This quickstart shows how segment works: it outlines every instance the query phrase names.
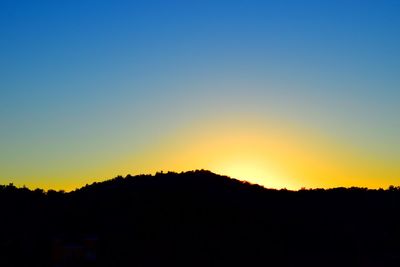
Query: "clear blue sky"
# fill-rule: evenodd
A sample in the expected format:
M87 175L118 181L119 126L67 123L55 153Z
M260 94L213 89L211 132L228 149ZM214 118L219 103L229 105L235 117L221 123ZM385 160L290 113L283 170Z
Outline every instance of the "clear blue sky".
M4 1L0 5L0 182L59 188L71 188L91 181L104 179L114 175L161 169L166 167L150 158L160 157L152 146L170 142L176 135L191 140L188 132L195 125L211 125L233 120L238 128L252 127L247 123L255 118L258 124L277 122L281 128L297 129L304 135L322 137L328 151L336 143L346 149L336 151L339 158L354 154L356 169L367 161L375 166L364 185L383 186L400 181L400 143L400 1L149 1ZM312 183L303 177L293 184L326 186L332 183ZM176 169L202 166L179 163ZM148 157L146 163L136 161L135 157ZM173 158L175 152L166 148L164 152ZM358 154L366 157L365 161L357 161ZM297 136L296 130L289 134Z

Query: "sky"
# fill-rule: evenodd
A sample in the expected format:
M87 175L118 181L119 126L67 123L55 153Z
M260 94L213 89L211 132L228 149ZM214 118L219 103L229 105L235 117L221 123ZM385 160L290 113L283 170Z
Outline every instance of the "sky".
M349 186L376 188L400 185L400 56L400 2L359 0L311 1L196 0L192 1L88 1L21 1L2 0L0 8L0 184L70 190L95 181L101 181L120 175L204 169L261 184L266 187L290 189Z

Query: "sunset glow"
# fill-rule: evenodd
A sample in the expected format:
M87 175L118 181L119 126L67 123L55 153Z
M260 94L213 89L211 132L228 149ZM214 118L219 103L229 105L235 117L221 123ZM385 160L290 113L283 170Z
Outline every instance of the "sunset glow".
M0 184L72 190L86 184L128 174L153 174L159 171L184 171L203 169L275 188L283 188L355 186L377 188L400 184L399 68L400 26L399 7L396 1L367 1L361 4L350 1L288 1L283 4L279 1L154 1L126 1L116 4L111 1L76 1L36 3L27 1L0 3L0 25L5 41L0 43L1 72L0 87Z

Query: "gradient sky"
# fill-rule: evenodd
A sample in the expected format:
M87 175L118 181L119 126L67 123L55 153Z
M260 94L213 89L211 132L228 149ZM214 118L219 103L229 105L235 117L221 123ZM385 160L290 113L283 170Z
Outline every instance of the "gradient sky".
M70 190L85 184L127 174L152 173L159 171L182 171L202 168L276 188L359 186L375 188L400 184L400 1L339 0L335 1L234 1L84 1L14 1L1 0L0 9L0 183Z

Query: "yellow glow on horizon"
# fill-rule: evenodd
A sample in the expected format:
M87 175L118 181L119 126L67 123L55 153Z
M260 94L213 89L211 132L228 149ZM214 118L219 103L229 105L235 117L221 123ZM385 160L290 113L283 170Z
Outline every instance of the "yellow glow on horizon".
M259 158L245 158L239 157L235 159L224 159L221 164L217 164L214 169L219 173L241 180L245 180L254 183L264 185L271 188L283 188L288 187L289 183L289 179L285 179L283 175L268 165L268 163L263 161Z
M158 144L154 144L154 148L149 150L145 153L140 153L143 157L132 160L138 168L135 173L153 173L157 171L186 171L196 169L207 169L216 173L263 185L270 188L282 188L297 189L303 184L294 178L303 176L303 170L297 165L293 172L294 161L299 161L301 165L316 162L311 152L305 153L308 147L300 144L298 140L288 135L274 124L262 127L260 123L242 122L239 128L235 121L224 121L217 123L206 123L207 127L200 125L183 130L178 134L167 137Z
M321 187L328 188L343 186L347 187L354 186L376 188L388 186L389 179L385 179L386 185L379 180L379 176L399 174L399 170L374 162L368 165L369 161L355 150L345 144L338 144L327 138L323 138L316 133L308 132L301 128L285 127L281 124L272 122L233 121L225 121L209 122L186 128L166 138L147 151L147 155L137 160L135 165L139 167L136 171L140 173L153 173L157 171L185 171L197 169L207 169L216 173L260 184L268 188L279 188L298 189L302 187L313 188Z
M127 149L127 153L100 159L93 159L91 164L83 164L77 168L65 171L58 178L53 176L57 168L48 172L45 177L39 180L30 179L32 184L26 183L29 188L62 189L69 191L89 183L113 178L118 175L154 174L159 171L174 171L178 172L199 169L207 169L218 174L224 175L262 185L268 188L286 188L295 190L302 187L313 188L321 187L325 188L357 186L374 188L385 187L391 184L396 185L396 178L400 177L400 171L396 164L376 160L367 153L361 153L348 145L339 142L335 143L329 137L323 138L318 134L296 127L288 127L282 123L267 121L250 121L237 118L230 120L218 120L190 125L172 132L163 134L163 138L158 140L152 140L151 145L145 145L141 148L136 150Z

